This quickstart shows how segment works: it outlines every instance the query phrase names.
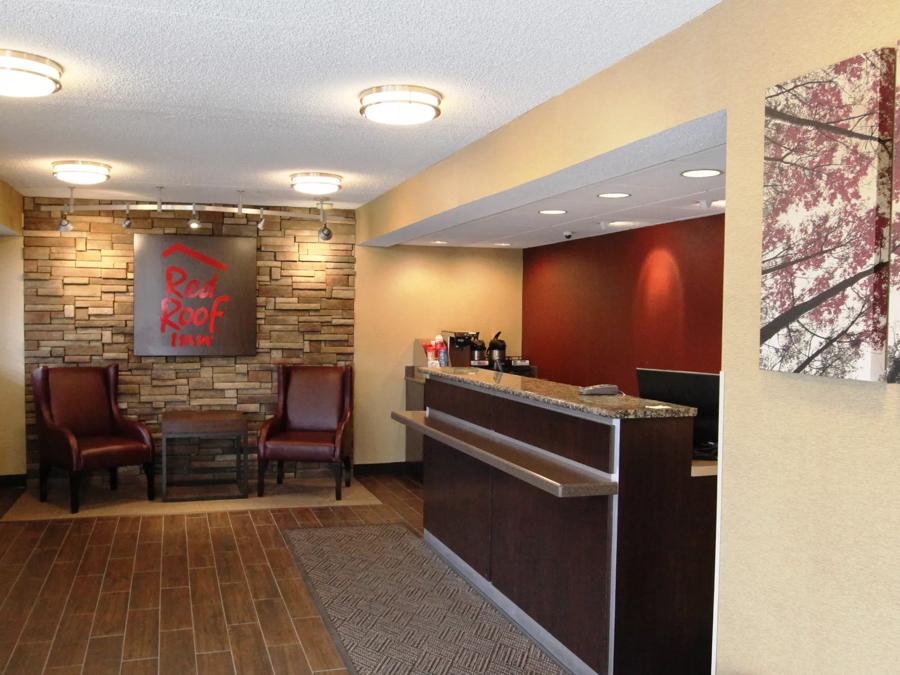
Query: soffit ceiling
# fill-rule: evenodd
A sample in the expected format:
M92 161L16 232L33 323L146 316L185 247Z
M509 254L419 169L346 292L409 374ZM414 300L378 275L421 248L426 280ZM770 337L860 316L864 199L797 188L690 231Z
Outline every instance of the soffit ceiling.
M235 203L240 188L247 204L305 205L311 201L289 189L288 174L309 169L343 174L346 186L333 200L338 207L354 208L672 30L718 3L714 0L620 2L616 0L531 0L527 3L394 1L332 3L307 0L5 0L0 6L0 47L39 53L61 62L66 69L61 93L44 99L0 99L0 176L26 195L63 196L68 190L49 175L49 162L58 159L92 159L113 164L113 180L96 188L78 188L79 197L156 199L156 185L166 186L166 200ZM357 92L371 85L395 82L417 83L436 88L446 95L440 119L415 128L390 128L363 121L358 114Z
M558 172L419 221L363 243L372 246L389 246L400 244L434 246L527 248L565 241L567 231L573 240L659 224L724 213L724 209L712 206L711 202L725 198L726 142L727 118L721 111L642 139ZM711 178L685 178L680 173L691 169L716 169L723 173ZM631 194L624 199L601 199L597 194L614 192ZM565 210L563 215L543 215L540 211L550 209Z

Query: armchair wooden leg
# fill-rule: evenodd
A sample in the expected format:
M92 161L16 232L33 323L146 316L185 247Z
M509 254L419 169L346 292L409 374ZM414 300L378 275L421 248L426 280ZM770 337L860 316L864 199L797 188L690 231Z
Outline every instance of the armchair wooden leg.
M257 493L258 497L264 497L265 475L268 464L268 460L259 458L258 461L258 474Z
M277 463L277 484L283 484L284 478L284 461L280 459Z
M147 484L147 497L149 501L154 501L155 497L155 466L152 461L143 464L143 468L146 476Z
M344 459L345 463L345 487L350 487L352 478L353 468L353 458L351 454Z
M117 467L109 467L110 487L111 490L117 490L118 486L118 471Z
M70 510L72 514L77 514L79 511L79 494L81 478L81 472L73 470L69 472L70 492Z
M343 461L339 461L334 464L333 465L335 473L335 499L340 502L342 498L343 470Z
M51 467L49 464L41 464L39 470L39 480L40 502L46 502L48 491L48 480Z

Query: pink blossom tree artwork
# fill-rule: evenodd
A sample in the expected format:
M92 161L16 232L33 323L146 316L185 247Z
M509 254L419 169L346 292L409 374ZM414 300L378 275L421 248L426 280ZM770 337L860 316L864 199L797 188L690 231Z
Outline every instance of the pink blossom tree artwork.
M761 271L760 367L767 370L876 381L886 377L892 169L896 49L881 49L868 52L769 88L765 101L764 204Z
M893 155L895 159L893 169L891 248L889 303L888 345L886 381L892 383L900 383L900 69L898 69L895 89L894 122L894 138Z

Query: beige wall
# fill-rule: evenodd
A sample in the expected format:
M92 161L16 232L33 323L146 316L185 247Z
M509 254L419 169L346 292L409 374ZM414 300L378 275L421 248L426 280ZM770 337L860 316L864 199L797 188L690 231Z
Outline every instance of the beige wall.
M404 461L404 428L390 419L390 411L404 409L405 382L403 378L404 366L412 364L415 338L432 336L444 329L490 331L502 330L510 353L518 353L521 347L522 257L520 251L503 251L457 248L398 247L383 249L360 246L357 251L356 355L355 359L356 399L354 432L356 460L359 464Z
M12 233L19 234L22 232L23 220L23 200L21 195L14 189L3 181L0 181L0 234L8 234L8 232L3 232L4 228Z
M25 472L25 425L23 291L23 261L21 236L0 236L0 342L0 408L3 412L0 424L0 475L21 474ZM0 180L0 224L20 234L22 229L22 196Z
M546 174L685 121L725 108L728 114L727 210L724 303L725 434L718 654L719 673L896 673L900 636L900 386L839 381L761 372L758 368L759 264L762 201L763 97L767 86L871 48L894 45L900 37L900 3L895 0L846 1L830 0L725 0L720 6L686 26L433 167L357 212L359 223L374 234Z

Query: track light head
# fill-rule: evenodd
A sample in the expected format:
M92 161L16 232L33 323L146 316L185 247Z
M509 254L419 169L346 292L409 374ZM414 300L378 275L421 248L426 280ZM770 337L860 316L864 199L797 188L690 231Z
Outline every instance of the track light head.
M266 220L264 212L262 208L260 208L259 213L259 220L257 224L257 228L259 231L263 231Z
M130 217L130 207L126 205L125 217L122 222L123 229L130 229L133 224L132 220Z
M318 232L318 237L320 241L326 242L331 240L333 236L333 231L327 226L326 211L326 206L330 206L330 203L323 201L319 201L318 206L320 213L321 228Z
M70 232L75 228L68 219L68 214L64 212L62 217L59 222L58 227L59 232Z
M192 205L192 212L191 217L188 222L188 226L192 229L199 229L202 225L199 219L196 209L196 205Z

